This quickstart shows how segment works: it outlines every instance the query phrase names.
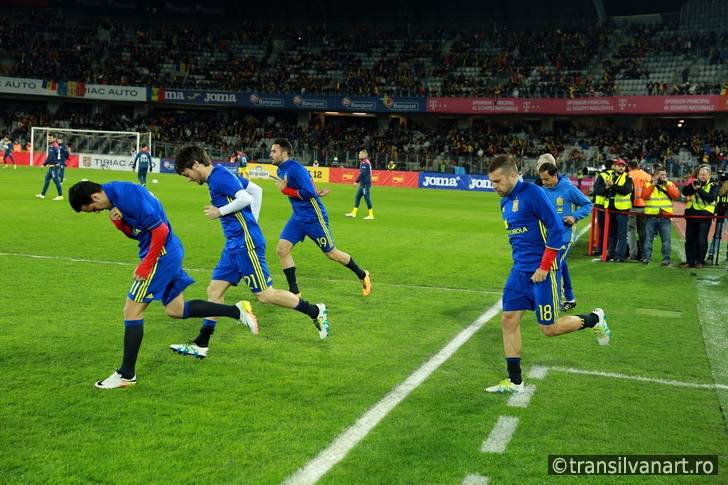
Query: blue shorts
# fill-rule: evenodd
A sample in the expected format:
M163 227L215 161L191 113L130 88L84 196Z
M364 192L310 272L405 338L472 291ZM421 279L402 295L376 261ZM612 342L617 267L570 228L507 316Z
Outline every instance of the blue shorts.
M243 279L251 291L251 292L256 293L260 292L273 285L273 281L266 264L265 257L265 244L247 252L235 253L223 252L220 259L213 272L212 279L213 280L230 282L234 287Z
M318 220L306 223L301 222L296 219L291 218L287 223L283 229L280 238L289 241L293 244L304 241L306 235L315 242L324 253L329 252L335 248L334 240L329 228L328 219L322 221Z
M551 325L559 319L560 283L561 276L560 271L550 271L547 277L543 282L535 283L531 281L532 273L523 272L512 270L507 280L503 293L503 311L535 310L537 322L542 325Z
M166 306L184 291L190 285L195 282L182 268L184 253L182 245L174 249L161 256L153 267L148 278L143 281L134 281L128 293L128 297L135 302L146 303L156 300L160 300L162 304Z

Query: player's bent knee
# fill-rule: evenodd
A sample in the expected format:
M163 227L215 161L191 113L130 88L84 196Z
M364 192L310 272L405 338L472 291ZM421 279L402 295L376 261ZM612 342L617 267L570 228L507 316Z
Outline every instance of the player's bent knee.
M539 324L539 327L543 334L548 337L551 337L559 335L559 334L556 330L553 325L543 325Z
M172 318L179 319L183 317L183 314L181 310L174 308L173 308L169 305L165 307L165 312L168 316Z

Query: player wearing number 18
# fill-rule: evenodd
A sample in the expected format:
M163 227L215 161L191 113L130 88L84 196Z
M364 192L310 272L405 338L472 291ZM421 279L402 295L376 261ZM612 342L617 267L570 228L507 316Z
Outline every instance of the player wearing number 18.
M560 285L560 269L556 258L562 245L563 224L555 209L542 189L534 184L519 181L517 163L506 154L495 157L489 168L489 177L494 189L501 198L500 207L512 249L513 266L503 291L502 304L503 308L502 319L503 342L509 377L498 384L487 388L486 392L503 392L516 393L524 390L520 364L522 344L520 322L527 310L535 310L537 323L544 336L556 336L591 327L600 345L607 345L611 337L603 309L597 308L587 315L565 316L559 317Z
M282 138L274 141L270 154L272 164L278 167L277 171L276 186L289 200L293 209L293 214L283 229L277 248L282 267L292 293L299 293L295 272L296 268L291 253L293 246L308 237L315 242L328 258L345 266L358 276L362 288L363 296L369 296L371 289L371 284L369 272L361 269L354 261L352 257L336 248L329 226L328 216L320 198L324 193L317 190L308 171L297 161L292 159L292 146L288 139Z
M190 182L195 182L199 185L207 184L212 205L204 207L204 214L209 220L220 219L226 243L219 261L213 272L212 280L208 288L208 301L223 303L226 290L243 280L260 303L273 304L298 311L311 317L321 339L327 338L329 327L326 306L322 303L312 304L288 291L275 289L265 259L265 239L257 222L263 190L251 181L235 174L221 165L213 166L207 153L198 146L190 145L182 149L175 159L175 170ZM215 319L206 319L197 338L188 347L202 348L207 351L209 338L215 327ZM186 355L184 344L170 346L174 350Z

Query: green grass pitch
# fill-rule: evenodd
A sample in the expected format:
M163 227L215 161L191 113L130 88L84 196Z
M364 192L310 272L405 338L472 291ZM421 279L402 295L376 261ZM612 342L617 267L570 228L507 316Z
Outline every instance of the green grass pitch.
M585 237L576 244L569 262L578 303L576 314L604 307L613 333L611 345L601 348L588 330L550 339L539 332L532 312L522 322L524 376L536 365L549 369L542 379L525 379L536 388L525 407L509 406L509 396L485 394L484 388L506 377L499 313L465 338L464 333L497 303L512 261L496 194L373 187L374 220L348 218L356 188L336 184L324 200L337 246L372 274L373 292L362 298L358 280L349 270L325 258L310 241L297 246L293 253L304 298L328 305L332 334L322 342L310 320L300 313L255 302L247 288L230 288L228 301L251 300L261 326L258 337L229 319L220 320L205 361L176 355L167 346L196 337L201 321L166 318L158 301L149 306L145 319L145 337L137 363L137 386L104 392L92 386L120 365L123 333L122 308L136 262L136 245L114 229L106 214L76 214L66 201L38 200L44 173L34 166L0 171L0 484L259 484L306 483L296 471L312 466L320 484L447 484L476 483L502 484L585 483L728 483L726 279L728 273L714 268L698 273L655 265L594 263L587 255ZM207 190L176 175L155 175L160 183L149 187L162 202L186 250L185 267L197 281L185 293L187 299L203 298L224 242L219 222L206 220L202 208L209 203ZM707 477L556 477L547 475L548 454L719 455L720 474ZM271 181L257 181L265 189L260 222L267 239L267 260L277 288L287 288L274 247L292 209ZM376 423L328 466L315 461L324 450L342 451L337 440L415 374L423 377L394 405L376 413ZM519 423L502 453L481 452L481 446L502 416L517 418ZM112 180L136 181L133 173L69 169L64 190L84 176L101 183ZM458 337L458 348L423 375L423 369ZM673 250L682 245L674 232Z

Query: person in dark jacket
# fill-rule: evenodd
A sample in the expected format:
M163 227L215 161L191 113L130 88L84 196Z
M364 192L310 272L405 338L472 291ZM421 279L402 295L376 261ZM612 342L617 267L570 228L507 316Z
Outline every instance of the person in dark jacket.
M363 219L370 220L374 219L373 212L373 208L371 200L370 193L372 182L372 169L371 164L368 158L368 151L363 149L359 152L360 164L360 173L353 185L359 184L359 186L355 198L354 208L350 213L344 214L348 217L355 218L359 207L362 196L363 196L368 208L368 215Z

